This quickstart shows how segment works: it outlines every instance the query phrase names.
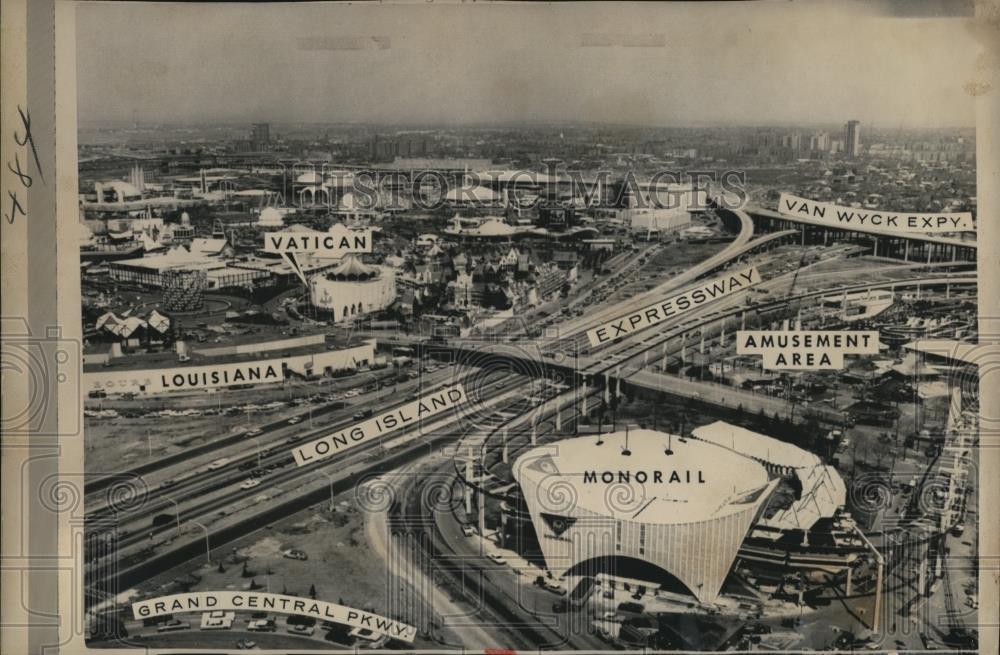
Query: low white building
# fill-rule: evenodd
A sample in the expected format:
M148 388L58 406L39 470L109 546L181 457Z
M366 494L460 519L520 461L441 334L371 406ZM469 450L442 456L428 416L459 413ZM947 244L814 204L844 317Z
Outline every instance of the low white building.
M333 322L339 322L386 308L395 301L397 291L395 273L391 267L369 265L362 263L355 255L346 255L341 263L327 273L312 278L310 282L310 301L316 307L330 311Z

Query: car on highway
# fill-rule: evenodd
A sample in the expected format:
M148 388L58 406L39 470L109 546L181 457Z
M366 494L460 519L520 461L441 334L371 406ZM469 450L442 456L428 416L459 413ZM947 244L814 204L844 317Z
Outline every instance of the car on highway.
M360 627L355 627L349 632L349 636L368 642L364 647L374 649L379 648L385 644L388 639L386 635L376 632L368 628Z
M546 590L561 596L566 595L567 593L566 589L560 585L551 581L546 579L542 583L541 587Z
M362 392L358 389L354 388L347 391L344 395L344 397L349 398L353 398L359 396Z
M253 640L245 639L238 640L236 645L237 649L242 650L246 650L255 649L257 645Z
M161 483L160 488L163 489L172 487L177 484L177 480L173 478L168 478L170 479L165 480Z
M494 563L500 565L506 564L506 559L502 556L496 553L489 553L487 556L488 559Z
M301 417L296 416L289 419L288 418L288 423L293 425L298 423L302 421Z
M247 629L250 631L263 632L272 632L276 630L276 622L272 619L258 619L249 621Z
M295 625L290 625L286 628L289 633L307 636L311 636L315 631L315 627L301 624L297 624Z
M245 481L240 485L240 489L247 490L259 486L262 482L258 479L254 479L252 478Z
M189 629L191 624L184 622L177 619L170 619L157 627L157 632L168 632Z
M246 436L256 436L262 433L264 431L260 428L254 428L245 432Z
M227 630L231 629L235 616L235 612L219 611L203 613L200 628L202 630Z
M208 470L212 471L220 469L227 465L229 462L229 458L221 458L214 461L207 466Z

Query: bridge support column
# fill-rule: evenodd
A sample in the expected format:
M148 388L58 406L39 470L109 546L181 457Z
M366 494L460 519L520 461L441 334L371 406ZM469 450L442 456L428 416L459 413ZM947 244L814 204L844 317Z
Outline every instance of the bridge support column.
M485 538L485 494L479 492L476 497L478 508L478 531L481 538Z
M850 596L853 590L853 567L848 566L847 572L846 583L845 595Z
M561 409L559 405L556 406L555 424L555 428L556 432L561 431L562 427L561 422Z
M465 472L464 499L466 517L466 521L472 513L472 493L473 493L471 485L472 471L472 459L466 459Z
M879 629L881 607L884 566L881 556L878 561L877 570L877 576L875 594L875 605L873 615L873 620L872 631L877 633Z
M745 331L746 323L746 312L744 311L742 312L741 313L741 325L740 329Z
M532 421L531 432L531 445L536 447L537 443L537 424Z
M581 397L581 402L580 417L587 417L588 407L588 389L586 385L584 385L582 399Z
M904 261L907 262L909 261L909 241L908 239L904 239Z
M703 325L700 329L700 341L699 350L701 355L705 355L705 329Z
M504 464L509 463L509 458L508 435L508 429L505 428L503 432L503 439L502 460Z

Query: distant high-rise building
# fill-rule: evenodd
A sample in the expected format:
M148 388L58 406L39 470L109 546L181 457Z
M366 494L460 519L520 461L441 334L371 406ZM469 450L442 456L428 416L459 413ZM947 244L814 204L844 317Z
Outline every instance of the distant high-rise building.
M820 132L810 136L809 141L809 150L815 152L827 152L830 148L830 137L828 133L824 132Z
M375 134L370 141L370 157L375 160L392 160L396 157L409 158L426 156L429 149L429 138L423 133L401 133L397 135L386 137Z
M848 157L857 157L860 153L861 148L860 133L860 122L856 120L851 120L846 123L845 130L845 151Z
M268 143L270 139L269 129L270 127L269 123L254 123L252 129L252 135L251 140L256 143Z

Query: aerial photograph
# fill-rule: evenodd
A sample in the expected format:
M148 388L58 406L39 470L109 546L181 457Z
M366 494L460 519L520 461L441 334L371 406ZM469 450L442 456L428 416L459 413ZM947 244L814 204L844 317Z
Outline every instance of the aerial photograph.
M965 651L978 649L978 439L976 114L962 74L978 56L960 17L919 12L922 2L434 4L97 2L76 6L76 134L85 470L83 625L91 648L310 651Z

